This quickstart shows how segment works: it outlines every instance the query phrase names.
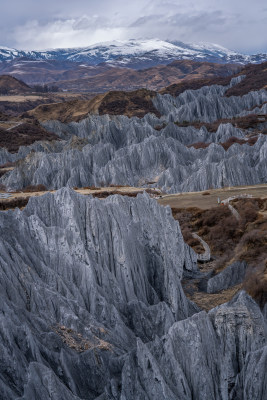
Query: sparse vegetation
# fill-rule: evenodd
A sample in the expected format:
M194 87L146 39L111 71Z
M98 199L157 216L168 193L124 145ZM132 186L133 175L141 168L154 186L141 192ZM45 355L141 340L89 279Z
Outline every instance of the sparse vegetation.
M31 192L42 192L47 191L47 190L46 186L42 184L37 184L39 185L29 185L24 188L20 190L17 191L20 192L26 192L24 193Z
M107 351L112 351L112 345L102 339L100 339L96 336L92 334L90 339L83 337L82 334L74 330L63 325L56 325L58 326L52 327L53 331L59 335L64 343L69 347L76 351L80 353L88 350L97 349Z
M262 264L255 268L250 268L247 272L246 279L245 277L244 287L247 292L258 302L261 307L263 307L267 301L267 261L265 260ZM267 258L267 254L265 254L266 256Z
M144 89L140 89L132 92L114 91L108 92L104 97L100 105L98 110L100 115L108 114L113 115L126 115L129 117L135 116L140 118L144 117L148 113L154 113L157 117L161 117L159 111L155 108L151 99L156 95L156 92L151 91Z
M196 129L200 129L201 127L205 126L209 133L216 132L220 124L225 124L230 123L236 127L242 129L246 130L251 129L257 129L262 133L266 133L266 129L262 128L258 129L258 125L262 122L257 114L252 114L240 117L235 117L231 119L220 119L213 122L208 123L208 122L193 121L189 123L188 121L178 122L177 120L175 123L176 125L181 127L192 126L196 128ZM266 122L267 121L267 117L264 117ZM228 139L232 141L232 138ZM233 139L241 140L237 138Z
M29 198L23 197L16 197L18 198L14 198L8 199L0 200L0 210L3 211L10 209L13 209L17 207L20 208L22 208L26 206L29 200Z
M222 143L223 142L217 143L220 145L227 151L232 145L237 143L238 144L240 145L247 144L251 146L253 146L257 141L259 136L255 135L252 137L251 137L247 140L234 137L230 137L227 141ZM188 146L190 149L190 147L194 147L196 149L204 149L208 147L213 143L209 142L208 143L202 142L197 142Z
M0 147L4 147L10 152L17 152L20 146L26 146L31 144L39 140L45 140L49 141L56 140L61 140L58 136L45 130L36 120L31 123L22 121L21 124L9 130L5 130L0 128Z
M228 89L225 95L229 97L232 96L241 96L249 92L249 91L262 89L266 86L267 78L267 61L259 64L249 64L238 74L247 76L238 84Z
M211 249L212 255L216 257L215 266L215 271L219 272L229 264L235 261L246 261L250 267L250 271L247 276L243 287L262 305L266 302L267 284L267 271L266 267L267 255L267 219L263 213L267 211L267 199L253 198L234 199L232 203L241 217L239 221L233 216L227 205L222 205L206 210L201 210L194 208L182 209L172 208L174 218L179 221L184 237L185 241L197 251L197 243L194 242L191 233L195 231L208 243Z

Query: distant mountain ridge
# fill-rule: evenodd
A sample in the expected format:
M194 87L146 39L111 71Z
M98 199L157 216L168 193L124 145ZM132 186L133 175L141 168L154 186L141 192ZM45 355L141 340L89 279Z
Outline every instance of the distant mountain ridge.
M171 84L187 79L222 77L229 76L241 70L243 66L239 64L227 64L211 63L199 61L184 60L174 61L166 65L161 65L139 70L105 64L93 66L67 61L43 60L31 60L23 58L0 64L0 75L9 75L21 79L29 85L42 84L55 85L64 91L102 93L111 90L134 90L144 87L153 90L161 89Z
M95 44L87 47L79 48L54 49L41 51L25 51L4 47L0 47L0 62L7 62L18 58L25 57L35 60L52 60L83 62L93 65L97 65L103 63L119 66L129 67L137 69L145 68L161 64L167 64L174 60L179 60L188 59L198 61L206 61L220 63L237 63L241 64L254 63L259 63L267 60L267 54L244 55L227 49L218 45L209 43L193 44L188 44L178 41L164 41L157 39L151 39L147 40L138 40L116 41Z

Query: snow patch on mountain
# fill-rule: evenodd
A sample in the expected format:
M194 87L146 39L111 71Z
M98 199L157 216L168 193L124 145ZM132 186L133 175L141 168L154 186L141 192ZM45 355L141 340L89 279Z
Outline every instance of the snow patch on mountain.
M136 68L140 68L158 64L159 63L168 63L174 60L180 59L187 59L226 63L236 63L245 64L249 62L258 63L267 60L267 54L245 55L227 49L219 45L210 43L188 44L178 41L173 42L156 39L142 40L136 40L132 40L104 42L81 48L51 49L40 51L26 51L0 46L0 62L13 60L22 57L39 60L47 60L51 59L58 60L66 60L80 62L85 62L94 65L104 62L119 65L128 65Z

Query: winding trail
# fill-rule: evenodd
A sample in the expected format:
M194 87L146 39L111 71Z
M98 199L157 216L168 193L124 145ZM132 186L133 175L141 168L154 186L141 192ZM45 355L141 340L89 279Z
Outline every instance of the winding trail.
M228 207L232 214L236 219L238 221L242 220L241 219L241 217L237 210L230 204L228 204Z
M18 127L18 126L23 124L23 122L20 122L15 125L5 130L8 131L9 131L17 127Z
M205 251L205 252L201 254L197 254L197 261L204 262L206 262L210 261L211 255L210 248L208 244L196 233L192 233L192 236L200 241Z

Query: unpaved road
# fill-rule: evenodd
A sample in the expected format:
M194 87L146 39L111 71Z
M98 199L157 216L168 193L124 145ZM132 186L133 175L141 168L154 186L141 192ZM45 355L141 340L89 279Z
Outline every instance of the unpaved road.
M158 200L160 204L164 205L168 205L173 208L191 208L189 207L204 209L208 209L214 207L218 205L218 197L221 201L229 197L238 195L243 194L248 194L254 197L263 198L267 198L267 184L258 184L260 185L232 187L221 189L213 189L200 192L192 192L177 194L166 195Z
M124 194L125 193L144 193L142 192L146 189L138 187L121 186L123 187L118 186L114 187L105 187L92 189L88 188L84 188L74 189L73 190L81 194L88 195L96 193L105 192L110 192L112 195L112 192L120 193ZM41 196L47 193L53 193L56 191L54 190L49 190L51 191L29 192L9 192L10 196L10 199L23 198L27 198L32 197ZM0 193L6 193L1 191L0 191ZM6 170L8 169L7 167Z
M260 185L235 187L228 189L214 189L202 192L191 192L179 194L165 195L158 199L159 203L164 206L168 205L173 208L187 208L194 207L202 209L208 209L217 206L217 199L223 200L231 196L234 196L240 194L249 194L254 197L267 198L267 184L262 184ZM117 186L115 187L105 187L92 189L88 188L75 189L76 192L86 195L94 194L96 192L123 192L121 193L130 192L128 193L137 192L142 193L146 188L123 186L124 187ZM40 196L48 192L20 192L16 193L10 193L13 198ZM50 190L51 194L56 191ZM204 194L208 192L210 194Z

